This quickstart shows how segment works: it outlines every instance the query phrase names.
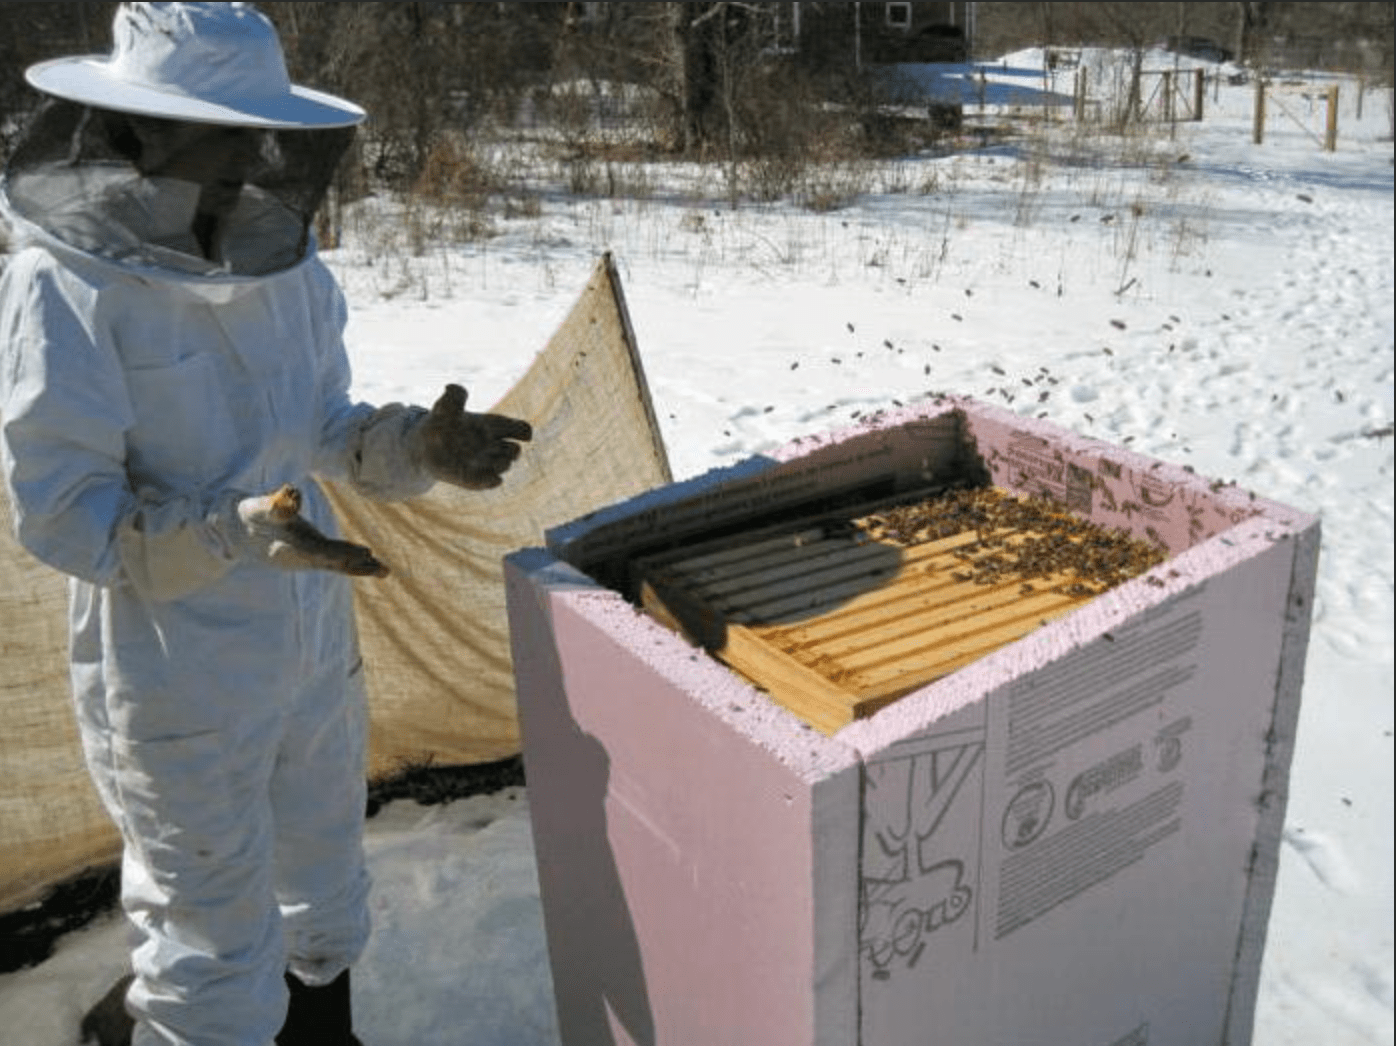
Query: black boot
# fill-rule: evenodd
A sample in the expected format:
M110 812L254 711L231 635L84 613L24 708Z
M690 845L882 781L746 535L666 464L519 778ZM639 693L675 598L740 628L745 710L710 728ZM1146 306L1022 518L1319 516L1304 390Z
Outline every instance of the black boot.
M276 1046L363 1046L352 1032L350 977L347 970L329 984L319 987L310 987L288 972L285 977L290 993L288 1013L282 1030L275 1039Z
M82 1042L94 1046L130 1046L134 1028L134 1020L125 1007L126 995L134 979L134 975L128 974L119 979L106 994L83 1018L80 1027Z

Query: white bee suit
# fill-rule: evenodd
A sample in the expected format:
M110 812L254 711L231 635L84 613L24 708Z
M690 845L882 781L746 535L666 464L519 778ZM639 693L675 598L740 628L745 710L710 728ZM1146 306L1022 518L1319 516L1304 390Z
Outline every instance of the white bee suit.
M4 472L21 543L39 559L70 576L71 673L77 714L90 773L124 838L123 903L140 939L134 954L136 1046L269 1046L285 1013L285 969L310 985L328 983L360 955L369 933L363 855L365 707L348 578L325 571L291 572L236 558L219 527L219 514L234 494L262 494L289 482L303 489L305 518L330 535L336 527L314 476L350 482L370 497L395 498L421 494L431 483L406 452L404 435L424 413L417 408L355 404L342 340L347 308L332 278L308 244L300 260L257 276L210 271L160 235L188 223L188 185L82 178L65 185L50 172L26 191L54 197L21 209L10 180L3 201L24 245L0 277L0 405Z

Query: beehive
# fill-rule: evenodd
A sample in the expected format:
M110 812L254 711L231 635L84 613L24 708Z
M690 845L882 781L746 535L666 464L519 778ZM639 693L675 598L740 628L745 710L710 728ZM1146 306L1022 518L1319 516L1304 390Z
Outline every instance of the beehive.
M874 418L854 430L798 441L733 468L665 487L549 532L547 549L520 550L506 561L512 642L540 883L563 1043L873 1046L996 1044L1112 1046L1244 1046L1250 1039L1298 713L1319 540L1317 519L1169 464L970 400L949 400ZM1097 556L1121 529L1135 541L1121 558L1133 580ZM927 501L971 499L927 529Z
M859 513L841 512L788 523L753 534L723 538L636 560L632 582L647 612L713 653L767 691L772 698L826 735L1023 637L1159 563L1165 558L1159 546L1083 521L1044 499L1020 499L998 488L936 489Z

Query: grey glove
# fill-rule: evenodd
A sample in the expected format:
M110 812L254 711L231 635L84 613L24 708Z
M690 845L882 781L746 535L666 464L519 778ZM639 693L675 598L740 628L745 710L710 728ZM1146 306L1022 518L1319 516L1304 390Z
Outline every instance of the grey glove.
M460 385L450 384L422 421L412 432L412 454L434 479L472 490L484 490L501 486L503 475L517 459L521 450L520 443L532 440L532 427L528 422L496 414L476 414L464 410L468 392Z
M366 547L328 537L299 515L303 498L297 488L288 484L269 495L249 497L236 495L220 514L219 529L228 540L234 557L259 559L284 570L329 570L353 576L385 578L390 571Z

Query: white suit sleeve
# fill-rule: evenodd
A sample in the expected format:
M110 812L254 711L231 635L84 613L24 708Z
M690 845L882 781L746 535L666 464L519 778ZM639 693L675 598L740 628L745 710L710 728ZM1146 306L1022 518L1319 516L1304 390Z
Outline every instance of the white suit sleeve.
M322 283L323 318L322 393L324 426L315 472L325 478L349 482L358 493L375 500L402 500L424 494L435 482L413 451L414 443L408 436L429 412L423 407L392 403L379 407L350 400L351 371L342 338L347 321L347 308L343 296L326 271Z
M123 372L115 353L95 332L100 329L100 296L85 284L34 264L35 253L11 260L0 317L0 449L19 542L37 558L64 573L100 585L128 582L156 600L178 598L221 577L233 563L217 526L218 504L195 495L159 502L136 498L125 472L125 434L134 423Z

